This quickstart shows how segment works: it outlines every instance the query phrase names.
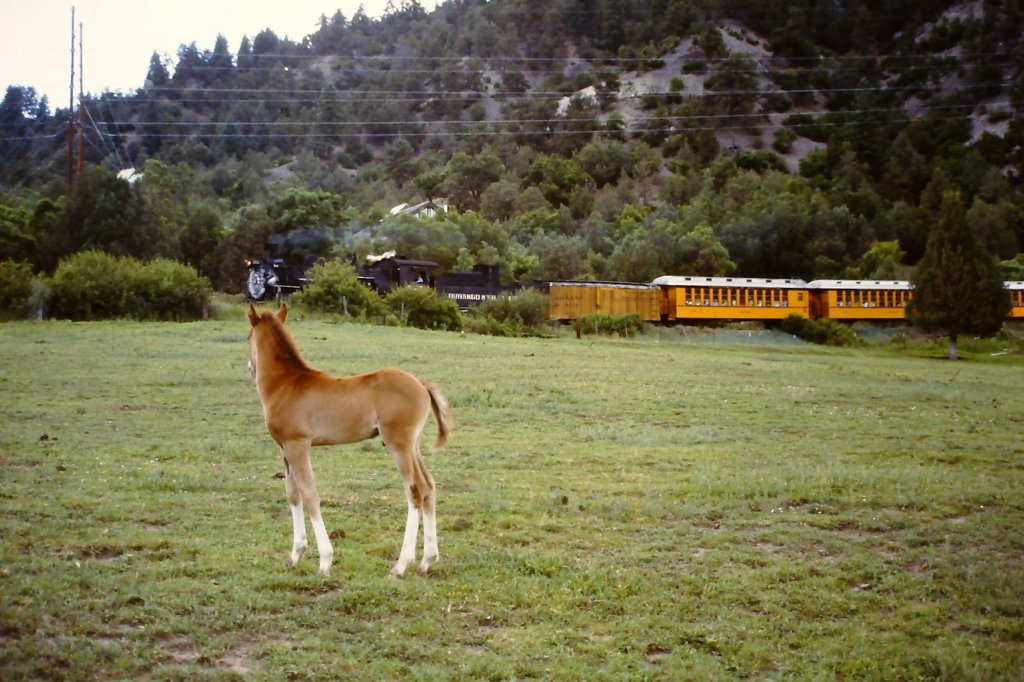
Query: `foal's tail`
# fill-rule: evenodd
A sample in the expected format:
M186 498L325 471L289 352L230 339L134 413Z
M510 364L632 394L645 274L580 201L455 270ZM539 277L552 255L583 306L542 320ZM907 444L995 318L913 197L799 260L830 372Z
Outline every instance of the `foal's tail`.
M446 398L438 386L430 382L421 380L422 383L429 393L431 400L431 405L438 427L438 431L434 446L436 448L442 448L447 441L449 435L454 427L454 422L450 406Z

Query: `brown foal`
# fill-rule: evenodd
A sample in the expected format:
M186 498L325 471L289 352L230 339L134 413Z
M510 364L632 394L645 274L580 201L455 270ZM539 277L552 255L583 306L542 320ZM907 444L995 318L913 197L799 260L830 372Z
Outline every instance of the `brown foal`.
M310 446L352 443L379 436L393 457L403 481L408 507L404 537L400 555L390 574L399 578L414 561L421 512L424 532L423 556L417 572L424 575L438 559L435 509L437 488L419 452L419 439L431 410L439 426L435 448L443 446L454 426L450 407L439 387L398 369L383 369L359 376L335 377L311 368L301 356L297 345L284 326L288 310L285 304L275 313L259 312L249 307L249 369L255 379L269 433L281 449L284 460L286 491L293 519L293 545L288 564L294 568L308 544L304 513L310 517L320 558L319 573L328 576L333 559L333 548L321 515L320 500L314 480L310 458Z

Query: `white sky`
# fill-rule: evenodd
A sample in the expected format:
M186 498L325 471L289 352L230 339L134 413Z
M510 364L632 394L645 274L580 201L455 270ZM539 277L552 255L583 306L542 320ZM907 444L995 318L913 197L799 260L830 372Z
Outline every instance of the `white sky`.
M76 100L79 82L78 25L83 24L84 70L84 91L98 95L105 90L131 92L143 86L153 51L171 58L173 68L180 45L195 42L199 50L212 50L218 33L226 38L231 55L235 55L244 34L252 40L259 31L269 28L279 37L298 41L317 30L321 14L331 18L338 9L350 20L361 4L369 17L380 17L388 0L254 0L230 2L226 0L52 0L0 0L0 100L9 85L34 86L39 96L48 95L51 112L68 106L71 59L71 7L75 5L75 82ZM430 12L438 4L433 0L421 0L421 5Z

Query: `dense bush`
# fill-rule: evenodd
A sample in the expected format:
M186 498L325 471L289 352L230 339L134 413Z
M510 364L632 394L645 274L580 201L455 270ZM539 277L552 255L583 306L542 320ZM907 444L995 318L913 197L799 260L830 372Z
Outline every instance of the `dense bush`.
M201 316L204 295L210 284L191 267L163 259L158 259L146 264L132 258L114 256L100 251L83 251L62 261L50 281L49 311L51 316L82 320L128 317L140 319L179 319L197 318Z
M194 267L166 259L156 259L146 264L134 263L131 269L127 301L130 315L140 319L179 320L199 317L202 313L203 301L209 292L210 282L204 277L199 276Z
M782 321L780 327L783 331L815 344L835 346L849 346L862 345L862 341L848 325L832 320L810 320L798 315L790 315Z
M796 134L788 128L781 128L776 132L773 140L772 147L775 151L781 154L788 154L792 149L793 144L796 139Z
M645 322L636 314L629 314L613 315L606 313L592 313L582 317L580 321L581 331L586 334L598 334L631 337L643 331Z
M32 294L32 269L27 263L18 263L10 261L0 262L0 314L19 317L27 314L28 302Z
M439 296L435 291L427 287L414 285L401 288L388 295L385 301L389 310L405 324L416 328L458 331L462 329L462 318L458 306L453 300Z
M291 299L294 304L316 311L342 313L361 319L368 319L384 315L386 308L380 296L359 281L355 270L351 265L335 260L322 262L315 265L308 271L306 276L310 281L302 290L292 295Z
M511 296L502 296L484 302L470 310L466 322L466 329L476 333L499 336L541 335L547 320L548 299L546 295L533 289L524 289Z
M98 251L82 251L60 262L50 282L51 292L49 303L49 315L56 317L84 320L123 317L127 315L127 297L131 266L129 259Z

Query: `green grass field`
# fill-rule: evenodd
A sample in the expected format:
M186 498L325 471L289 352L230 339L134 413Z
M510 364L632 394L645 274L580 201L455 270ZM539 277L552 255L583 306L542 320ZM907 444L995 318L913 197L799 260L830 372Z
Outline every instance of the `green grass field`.
M263 425L258 397L245 372L247 323L241 308L230 319L191 324L15 322L0 326L0 679L264 680L406 679L1020 679L1024 645L1024 356L961 350L966 359L955 363L907 350L839 350L799 345L690 343L675 333L635 339L508 339L296 320L289 323L310 364L338 374L396 365L441 384L453 405L458 426L447 449L426 456L439 487L440 562L429 577L386 578L400 546L406 506L394 466L378 442L314 450L314 465L337 555L331 578L318 576L313 546L294 571L284 565L292 539L279 456Z

